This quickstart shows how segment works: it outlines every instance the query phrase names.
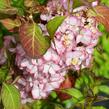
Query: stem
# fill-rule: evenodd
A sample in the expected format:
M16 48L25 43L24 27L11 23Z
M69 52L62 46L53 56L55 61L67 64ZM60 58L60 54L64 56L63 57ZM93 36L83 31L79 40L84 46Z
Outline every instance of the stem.
M80 108L85 109L84 104L80 105L83 107Z
M93 109L91 108L92 106L92 102L93 101L89 102L88 107L87 105L86 109Z
M70 15L70 0L68 0L68 12Z
M12 83L13 86L20 78L20 76L16 77L16 78Z

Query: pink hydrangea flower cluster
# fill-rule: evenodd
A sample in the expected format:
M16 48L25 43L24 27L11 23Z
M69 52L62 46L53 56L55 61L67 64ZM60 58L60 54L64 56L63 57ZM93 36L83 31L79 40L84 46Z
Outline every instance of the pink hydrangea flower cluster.
M71 66L74 68L72 69L78 70L82 68L88 67L90 64L91 59L93 51L93 49L96 45L98 41L98 38L101 34L97 28L97 24L95 20L93 18L89 18L87 19L83 17L77 16L70 16L68 17L67 17L60 27L58 29L55 34L55 36L54 40L55 46L53 47L57 52L60 57L62 57L62 59L64 62L66 66Z
M20 55L23 53L21 52L19 52L17 56L16 54L16 64L20 67L20 69L24 71L24 78L21 78L19 79L17 84L16 85L20 90L21 96L23 100L29 100L26 98L30 98L31 94L34 99L39 99L46 98L50 93L52 91L60 87L60 84L66 79L64 78L66 74L68 69L76 70L80 70L80 69L89 67L92 57L93 50L97 43L98 39L98 37L102 34L98 31L97 26L97 24L93 18L89 18L87 19L81 16L68 16L59 27L56 32L55 35L53 42L52 41L51 46L45 54L41 58L37 59L32 59L25 57L25 53L23 52L24 55ZM20 62L18 61L17 60L20 60Z

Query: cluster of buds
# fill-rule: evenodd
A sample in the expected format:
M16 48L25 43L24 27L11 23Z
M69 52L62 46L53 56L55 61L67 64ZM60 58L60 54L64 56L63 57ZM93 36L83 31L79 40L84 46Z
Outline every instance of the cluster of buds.
M24 55L20 55L23 53L18 53L20 54L16 55L16 64L20 67L19 68L24 71L24 79L23 77L18 80L16 87L18 87L20 90L21 96L24 101L27 100L25 101L29 100L26 98L31 98L31 95L33 99L41 99L45 98L49 95L51 91L58 89L63 81L65 80L65 76L68 71L66 71L70 68L72 70L80 70L80 69L89 67L92 57L94 47L96 46L98 39L98 37L102 34L98 31L97 27L97 24L94 18L89 18L87 19L81 16L75 16L68 16L59 27L56 32L55 35L53 42L51 42L51 46L47 51L41 58L37 59L32 59L25 57L25 52ZM20 60L20 62L18 61L17 60Z

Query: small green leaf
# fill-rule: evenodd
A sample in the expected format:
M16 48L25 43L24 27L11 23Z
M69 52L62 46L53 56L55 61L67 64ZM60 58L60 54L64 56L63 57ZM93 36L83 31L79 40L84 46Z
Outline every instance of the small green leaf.
M22 16L23 14L24 16L25 10L24 0L11 0L11 6L15 7L18 11L18 14Z
M60 25L61 25L65 18L65 16L58 16L49 21L47 25L47 29L52 40L52 38L53 38L56 31Z
M86 74L84 74L76 80L75 87L79 89L83 88L81 89L83 89L88 86L90 87L90 86L94 84L94 82L93 78L89 75L85 73Z
M2 101L5 108L6 109L20 109L21 104L20 99L20 94L18 90L12 85L11 85L4 83L2 89L1 95L2 97Z
M17 20L12 20L8 18L9 19L5 19L1 20L0 21L4 26L5 27L9 30L14 29L12 28L18 27L22 24L21 23L20 21L16 19Z
M42 100L38 100L34 102L33 103L32 105L33 109L41 109L43 105L44 102Z
M76 8L84 4L79 0L73 0L73 8Z
M10 6L9 0L0 0L0 9L4 9Z
M100 0L101 4L104 4L105 6L109 6L109 0Z
M16 9L12 7L11 8L10 0L0 0L0 15L3 15L1 16L0 17L0 18L3 17L1 18L11 15L16 14Z
M3 34L1 29L0 32L0 49L3 45Z
M42 5L46 4L48 0L38 0L38 2Z
M43 36L43 34L40 27L35 23L29 24L27 23L23 25L20 27L19 35L20 33L20 40L22 44L22 45L29 56L33 58L38 58L45 54L45 53L50 46L50 40L48 36Z
M94 96L95 94L96 96L99 92L99 86L95 86L93 89Z
M70 88L72 89L67 89L62 91L70 95L75 98L79 99L84 97L82 93L80 92L81 91L75 88Z
M101 106L93 106L92 109L107 109L105 107Z
M8 70L7 66L2 66L0 69L0 84L6 79L7 75L9 70Z
M109 86L104 85L100 85L102 86L99 86L99 90L104 93L108 95L109 95Z

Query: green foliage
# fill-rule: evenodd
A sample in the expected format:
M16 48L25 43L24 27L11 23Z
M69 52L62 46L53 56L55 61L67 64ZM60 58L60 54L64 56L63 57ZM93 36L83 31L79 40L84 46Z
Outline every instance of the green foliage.
M47 23L47 29L52 40L52 38L53 38L56 31L60 25L61 25L65 18L64 16L58 16L54 18Z
M12 6L16 8L17 8L19 16L20 15L24 15L25 11L24 0L11 0L11 6Z
M73 6L73 8L76 8L82 5L83 5L82 1L78 0L72 0L74 1Z
M10 6L10 5L8 0L0 0L0 10L3 9L4 9Z
M48 0L38 0L38 2L42 5L46 4Z
M64 92L79 100L81 98L83 98L83 94L80 92L81 91L75 88L70 88L72 89L67 89L62 92Z
M79 89L81 89L81 87L84 91L84 87L85 88L93 86L94 82L94 81L91 75L88 74L89 72L85 73L83 73L81 77L78 78L75 84L75 87Z
M108 46L109 42L109 36L108 38L109 35L107 31L106 33L105 27L104 29L103 25L99 25L99 28L102 33L102 35L100 39L98 47L95 49L94 54L94 59L95 63L93 67L93 72L98 76L99 76L109 79L109 60L108 62L109 58L109 44Z
M103 4L107 6L109 6L109 0L100 0L101 4Z
M96 106L92 107L92 109L107 109L105 107L101 106Z
M6 79L8 72L9 71L6 65L5 65L1 67L0 70L0 84Z
M108 95L109 95L109 86L105 85L100 85L99 87L99 91L104 93Z
M2 98L3 106L4 104L5 109L20 109L21 104L20 101L20 95L19 91L15 88L15 86L3 83L1 94Z
M31 108L34 109L63 109L63 107L61 105L57 104L54 102L49 101L45 100L36 100L36 101L32 103Z

